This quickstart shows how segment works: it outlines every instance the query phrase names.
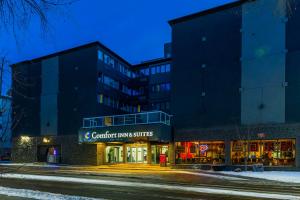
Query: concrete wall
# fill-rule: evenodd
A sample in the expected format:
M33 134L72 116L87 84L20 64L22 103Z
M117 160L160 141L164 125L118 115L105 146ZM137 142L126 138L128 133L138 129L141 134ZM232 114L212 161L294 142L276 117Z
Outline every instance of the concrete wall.
M242 124L271 123L285 123L285 58L285 9L278 10L278 0L260 0L243 4L242 27L242 78L241 85L242 89L241 100L241 120Z
M78 135L69 135L67 136L61 136L47 137L50 142L45 144L43 141L43 137L31 137L29 141L25 142L20 139L22 138L14 138L13 142L12 153L12 162L37 162L37 152L38 146L44 145L53 146L61 146L61 163L65 164L88 165L98 165L97 148L97 144L78 144Z
M58 103L57 100L58 93L59 63L58 56L57 56L42 61L41 70L41 80L42 84L41 89L41 115L40 113L41 119L41 135L57 135L57 129L58 125L57 121L58 119L57 114L58 112L57 107Z

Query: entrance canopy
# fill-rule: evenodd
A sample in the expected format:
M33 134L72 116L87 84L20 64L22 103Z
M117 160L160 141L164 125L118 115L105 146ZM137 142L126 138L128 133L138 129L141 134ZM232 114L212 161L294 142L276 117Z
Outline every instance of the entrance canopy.
M171 133L170 120L171 116L166 113L159 111L154 112L147 112L132 114L120 115L106 116L90 118L83 118L83 127L79 131L79 142L82 143L109 142L123 142L146 141L169 142L171 141Z

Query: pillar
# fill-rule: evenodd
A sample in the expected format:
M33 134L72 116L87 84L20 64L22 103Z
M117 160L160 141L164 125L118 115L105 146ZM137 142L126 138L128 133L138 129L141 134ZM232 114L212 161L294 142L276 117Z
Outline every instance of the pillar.
M104 161L106 161L106 157L105 153L106 145L105 143L98 143L97 146L97 165L103 165L107 162Z
M225 165L229 165L233 164L231 162L231 143L230 139L226 139L225 142Z
M169 153L168 158L169 156L169 162L171 165L175 165L175 143L174 142L170 142L169 145Z
M149 141L147 144L147 164L151 164L152 162L152 157L151 144Z
M297 136L296 139L296 150L295 161L296 163L295 164L297 168L300 168L300 136Z
M127 163L128 162L127 159L127 150L125 142L122 146L123 148L123 163Z

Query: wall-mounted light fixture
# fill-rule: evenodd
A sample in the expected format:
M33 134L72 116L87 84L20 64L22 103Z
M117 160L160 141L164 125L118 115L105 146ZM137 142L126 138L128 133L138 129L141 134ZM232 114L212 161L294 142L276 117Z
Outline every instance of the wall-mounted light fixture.
M45 137L43 139L43 143L49 143L50 141L50 139Z
M28 136L21 136L20 140L21 138L21 143L29 143L30 141L30 137Z

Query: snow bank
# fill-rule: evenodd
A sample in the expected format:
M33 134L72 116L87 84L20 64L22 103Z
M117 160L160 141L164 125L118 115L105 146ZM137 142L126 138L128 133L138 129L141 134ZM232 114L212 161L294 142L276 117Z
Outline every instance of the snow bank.
M43 200L100 200L100 199L85 197L68 195L58 194L54 193L44 192L32 190L23 189L19 189L4 187L0 187L0 195L3 195L13 197L17 197L34 199Z
M300 200L300 196L297 196L285 194L276 194L259 192L237 191L229 188L227 189L201 187L181 186L177 185L157 184L138 182L117 181L109 180L92 179L82 178L69 177L53 176L35 175L23 174L2 174L1 178L8 178L28 180L50 181L61 182L65 182L83 184L107 185L116 186L131 187L144 188L159 189L176 190L192 192L211 194L218 195L227 195L259 198L275 199L288 200Z
M284 182L293 183L300 183L300 172L292 172L274 171L255 172L248 171L250 172L220 172L223 174L231 175L235 175L244 177L259 178L269 180Z

